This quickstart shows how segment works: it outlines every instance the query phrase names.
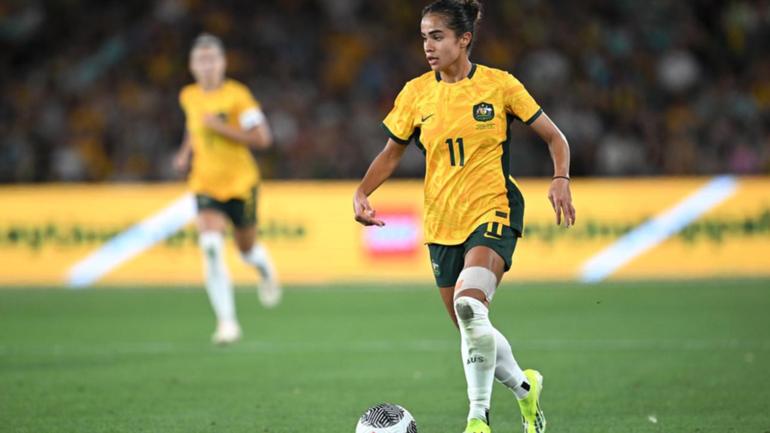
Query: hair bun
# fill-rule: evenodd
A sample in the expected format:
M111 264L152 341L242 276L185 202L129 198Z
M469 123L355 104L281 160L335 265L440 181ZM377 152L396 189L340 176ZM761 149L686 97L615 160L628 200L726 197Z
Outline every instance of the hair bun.
M476 0L462 0L461 2L467 13L469 17L472 17L477 23L482 17L482 5L480 1Z

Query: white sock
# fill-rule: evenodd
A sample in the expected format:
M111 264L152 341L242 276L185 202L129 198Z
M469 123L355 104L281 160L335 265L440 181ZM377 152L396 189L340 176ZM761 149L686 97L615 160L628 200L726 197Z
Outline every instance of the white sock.
M460 296L455 301L455 310L458 320L461 336L461 350L467 384L468 396L470 404L468 420L475 418L487 421L487 416L490 404L496 362L497 350L494 331L488 317L488 309L482 302L467 296Z
M511 347L507 339L495 328L493 329L496 345L496 356L495 379L510 389L515 394L518 399L525 399L529 392L529 385L528 380L519 366L512 353Z
M255 243L252 247L250 251L241 254L242 259L248 264L256 268L263 279L268 280L273 280L275 277L275 271L269 254L265 248L259 243Z
M225 263L224 254L224 239L222 233L215 231L208 231L200 234L199 239L199 244L203 253L206 285L206 289L213 309L219 322L235 322L235 307L233 290L228 270Z

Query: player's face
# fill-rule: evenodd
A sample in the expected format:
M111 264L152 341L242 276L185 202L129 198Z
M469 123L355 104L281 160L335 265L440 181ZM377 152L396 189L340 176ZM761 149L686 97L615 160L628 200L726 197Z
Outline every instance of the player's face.
M423 46L427 61L433 71L437 71L444 70L450 65L454 64L461 56L467 54L467 47L470 42L471 34L466 33L458 37L454 31L447 27L444 16L437 14L426 14L421 21L421 35L423 39Z
M226 64L224 54L218 47L210 46L212 47L205 46L196 48L191 52L190 61L190 70L196 81L204 87L215 87L219 85L224 78Z

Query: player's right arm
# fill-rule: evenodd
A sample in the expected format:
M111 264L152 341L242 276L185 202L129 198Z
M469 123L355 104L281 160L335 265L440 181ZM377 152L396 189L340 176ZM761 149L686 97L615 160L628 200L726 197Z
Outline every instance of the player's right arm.
M382 220L376 219L376 212L371 206L368 200L368 196L372 194L376 189L390 177L397 166L406 149L405 145L401 144L390 138L387 142L385 147L380 153L372 162L358 187L355 192L353 200L353 204L355 216L355 220L363 225L368 226L374 225L379 226L384 226L385 224Z
M174 158L174 166L177 171L181 173L185 173L188 170L192 151L191 141L189 137L189 134L186 130L181 144L181 145Z
M353 201L355 220L365 226L384 226L385 224L382 220L376 219L376 213L369 203L368 198L382 183L390 177L400 161L415 130L414 119L415 115L413 110L415 105L416 95L414 88L409 81L404 87L396 98L393 108L383 121L383 126L390 137L385 147L372 162L354 195Z

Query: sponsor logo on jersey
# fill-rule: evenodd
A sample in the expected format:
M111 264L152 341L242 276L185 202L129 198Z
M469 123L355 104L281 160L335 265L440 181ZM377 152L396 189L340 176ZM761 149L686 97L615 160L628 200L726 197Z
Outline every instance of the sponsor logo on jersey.
M492 120L495 116L494 107L491 103L482 102L473 106L473 115L474 119L480 122L486 122Z

